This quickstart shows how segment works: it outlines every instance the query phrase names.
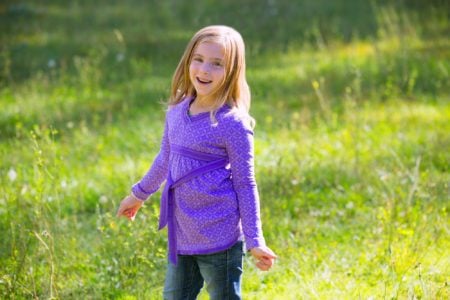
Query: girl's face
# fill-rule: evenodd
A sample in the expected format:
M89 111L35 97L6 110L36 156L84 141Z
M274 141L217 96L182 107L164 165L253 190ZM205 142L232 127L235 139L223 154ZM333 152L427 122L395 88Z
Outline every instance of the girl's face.
M224 81L225 77L224 47L220 44L212 42L201 42L194 51L189 69L189 77L197 93L197 98L203 98L213 96L219 89Z

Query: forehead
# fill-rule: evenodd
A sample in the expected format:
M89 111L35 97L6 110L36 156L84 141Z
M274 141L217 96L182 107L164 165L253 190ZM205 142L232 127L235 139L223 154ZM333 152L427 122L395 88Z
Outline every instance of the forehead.
M194 51L194 55L198 55L223 59L225 52L225 47L220 43L212 42L208 42L204 41L206 42L202 42L197 45Z

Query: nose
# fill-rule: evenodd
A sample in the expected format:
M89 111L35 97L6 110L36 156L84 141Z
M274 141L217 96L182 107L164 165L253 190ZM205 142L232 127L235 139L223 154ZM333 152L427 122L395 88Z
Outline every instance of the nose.
M201 72L206 74L210 73L210 65L207 63L203 63L200 69Z

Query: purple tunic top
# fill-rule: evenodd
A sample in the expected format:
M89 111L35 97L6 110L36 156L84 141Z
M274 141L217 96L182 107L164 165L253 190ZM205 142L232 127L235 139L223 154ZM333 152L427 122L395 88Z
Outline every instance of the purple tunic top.
M170 176L171 180L176 181L192 171L208 164L207 160L199 159L192 155L184 155L179 151L171 151L171 148L186 148L215 157L228 157L229 164L225 166L199 175L177 186L172 190L173 204L173 231L176 236L176 254L209 254L227 249L237 241L245 239L247 249L265 245L261 226L258 193L254 173L254 150L253 133L251 129L236 111L225 105L216 113L217 124L212 124L209 112L189 116L189 106L194 98L186 98L182 102L168 110L160 151L149 170L140 181L132 186L132 193L141 200L145 200L159 189L164 180Z

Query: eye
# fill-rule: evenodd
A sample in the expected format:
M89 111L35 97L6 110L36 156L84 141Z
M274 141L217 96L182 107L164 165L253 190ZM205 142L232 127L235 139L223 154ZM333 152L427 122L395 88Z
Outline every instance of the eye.
M202 58L198 57L194 57L193 60L194 61L199 62L203 62Z
M219 61L215 61L214 63L213 61L213 65L217 67L222 67L223 66L222 62Z

